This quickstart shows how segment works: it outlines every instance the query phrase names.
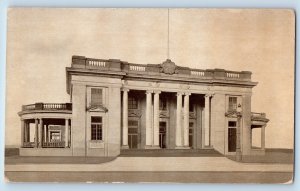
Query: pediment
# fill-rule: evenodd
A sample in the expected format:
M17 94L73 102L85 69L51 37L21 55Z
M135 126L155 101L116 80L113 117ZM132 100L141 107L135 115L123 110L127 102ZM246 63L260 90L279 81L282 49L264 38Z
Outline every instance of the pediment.
M131 117L141 117L141 114L139 110L128 110L128 116Z
M225 116L228 117L235 118L240 117L243 115L239 112L235 111L229 111L225 113Z
M106 112L109 110L107 108L101 105L97 105L99 106L91 106L87 108L87 111L94 112Z

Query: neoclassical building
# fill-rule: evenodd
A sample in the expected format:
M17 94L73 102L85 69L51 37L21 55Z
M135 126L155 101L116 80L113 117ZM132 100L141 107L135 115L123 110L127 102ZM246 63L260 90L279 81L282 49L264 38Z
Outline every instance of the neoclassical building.
M268 121L265 114L251 112L251 100L252 88L258 84L251 81L251 72L247 71L238 72L221 69L194 69L177 65L169 59L160 64L136 64L114 59L107 60L88 58L80 56L73 56L71 67L66 68L66 74L67 92L70 96L71 103L38 103L22 106L22 110L18 113L21 118L21 142L20 155L27 156L119 156L121 149L173 149L174 151L182 149L213 149L225 155L252 155L265 154L265 128ZM261 147L252 147L252 131L257 128L261 129Z

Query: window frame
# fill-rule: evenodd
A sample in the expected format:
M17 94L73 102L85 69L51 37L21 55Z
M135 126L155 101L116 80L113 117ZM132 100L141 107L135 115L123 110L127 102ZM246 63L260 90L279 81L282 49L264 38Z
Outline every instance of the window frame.
M103 93L103 88L91 87L91 88L90 105L93 106L99 106L103 105L103 99L104 95L103 97L104 91ZM99 91L100 92L93 93L93 90ZM99 95L99 97L98 99L95 95ZM93 100L93 95L94 95L94 99ZM101 95L100 93L101 90ZM96 97L97 99L95 99Z
M238 96L228 96L228 111L237 111L238 103ZM230 100L235 99L235 103L231 103L233 102Z
M139 109L139 104L138 99L134 96L128 96L128 109L134 110L135 109ZM136 107L131 107L134 106L130 103L132 103L135 102Z
M97 141L95 142L102 141L103 141L103 117L101 116L91 116L90 119L90 140L93 141ZM100 118L101 120L101 122L94 122L93 123L92 118ZM94 136L93 126L95 126L96 130L95 134ZM98 129L99 127L99 131ZM95 135L95 139L94 137Z

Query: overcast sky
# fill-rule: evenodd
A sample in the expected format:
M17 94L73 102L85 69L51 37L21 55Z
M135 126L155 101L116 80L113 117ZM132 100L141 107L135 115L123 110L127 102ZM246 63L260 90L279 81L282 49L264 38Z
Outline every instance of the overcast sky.
M66 82L65 67L71 67L71 55L80 55L88 57L107 59L113 58L135 63L145 64L150 63L157 64L162 62L167 58L168 14L167 9L29 9L10 9L8 18L7 71L6 138L6 145L20 145L20 119L17 114L21 109L21 104L29 104L37 102L69 102L70 98L66 91ZM244 70L253 71L252 80L260 83L253 88L252 105L252 112L265 112L270 120L266 128L266 147L293 148L294 111L294 12L287 10L234 10L202 9L170 9L170 57L177 65L205 69L221 68L240 71Z

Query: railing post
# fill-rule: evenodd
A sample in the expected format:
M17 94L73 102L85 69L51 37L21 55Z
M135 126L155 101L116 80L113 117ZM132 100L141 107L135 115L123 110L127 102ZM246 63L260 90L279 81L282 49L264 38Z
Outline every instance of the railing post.
M66 110L72 110L72 103L66 103Z
M41 102L37 103L35 103L35 109L38 110L43 110L43 103Z
M25 127L25 123L24 119L21 119L21 147L25 146L24 145L24 141Z

